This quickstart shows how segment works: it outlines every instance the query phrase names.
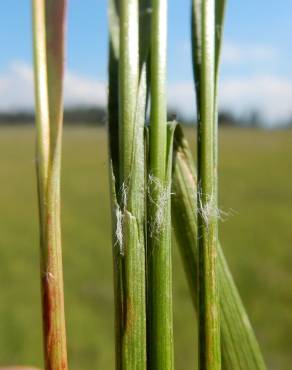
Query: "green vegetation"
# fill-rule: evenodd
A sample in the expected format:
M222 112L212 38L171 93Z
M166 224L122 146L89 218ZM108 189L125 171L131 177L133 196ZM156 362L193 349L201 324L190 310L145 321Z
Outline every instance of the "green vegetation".
M218 139L217 118L217 71L219 62L219 53L215 44L217 23L215 1L211 0L200 1L194 0L192 10L192 21L193 36L192 40L193 52L193 61L198 114L197 149L198 158L197 205L197 235L198 257L196 262L198 266L197 283L198 332L199 352L198 361L200 370L221 370L221 362L220 332L219 289L217 267L218 220L217 171L218 173L217 158ZM218 23L222 24L222 20Z
M155 370L165 369L170 370L174 369L172 285L171 232L171 198L170 194L172 167L172 137L173 129L167 125L166 90L167 56L167 0L153 0L152 5L150 62L150 94L151 100L150 109L149 148L149 164L147 177L148 185L147 222L148 226L147 242L147 291L148 353L148 368Z
M292 338L290 330L292 323L291 272L291 237L292 177L290 169L292 165L291 131L276 132L236 129L222 129L220 140L219 170L220 178L220 208L231 214L220 225L220 240L264 354L269 370L288 370L292 361L290 349ZM64 135L62 194L64 272L69 365L72 370L92 368L99 369L114 369L114 342L112 274L112 253L110 239L110 210L109 203L106 132L102 129L66 129ZM30 128L1 128L0 133L0 178L2 190L0 194L1 253L0 270L0 364L25 364L42 365L41 313L40 304L38 232L36 186L34 157L34 131ZM193 369L197 356L194 351L196 337L194 312L178 252L174 244L174 330L175 360L178 370ZM187 134L194 148L194 132L188 129Z
M197 178L193 159L187 141L184 137L182 131L178 127L175 134L173 183L172 188L173 198L172 203L173 227L183 261L192 299L193 299L194 308L198 311L197 293L198 263L199 252L198 249L197 236L196 205L194 201L196 197L197 183ZM225 370L241 369L258 370L265 370L266 368L260 350L247 314L240 298L224 256L222 249L218 242L217 273L220 290L219 304L221 341L222 367Z
M211 0L201 1L193 0L192 15L192 30L193 64L198 112L198 173L196 173L194 164L187 143L180 130L176 130L175 147L175 162L173 182L173 227L178 241L190 288L190 292L198 315L199 351L199 369L221 369L221 350L223 369L253 369L257 370L266 368L252 328L235 286L218 240L218 220L222 213L218 207L218 127L217 94L218 74L224 22L225 0L219 0L215 2Z
M116 1L112 0L109 5L110 37L109 76L109 136L112 200L113 238L116 346L116 369L146 368L146 352L147 354L147 366L153 369L173 369L174 364L173 347L172 283L171 244L171 224L170 193L172 168L172 153L174 124L167 124L166 96L166 54L167 32L167 0L155 0L152 5L152 12L149 12L149 0L138 2L137 0L125 1L118 5ZM146 105L148 91L150 95L150 134L145 136ZM147 349L146 346L146 320L147 322ZM148 66L150 49L151 61ZM146 75L150 71L150 78ZM145 208L147 202L147 213Z
M166 88L167 54L167 0L109 0L109 80L108 167L111 210L115 333L115 370L173 370L175 365L174 346L172 265L172 226L177 237L191 294L190 300L197 310L197 330L194 315L183 323L193 324L192 337L197 343L190 340L186 342L176 334L177 344L193 343L193 354L197 348L196 359L189 362L193 365L197 363L198 370L221 370L221 348L223 353L223 370L235 369L266 370L249 320L239 298L219 242L218 225L221 213L218 207L218 132L217 87L225 0L192 0L192 36L193 60L198 117L197 146L198 176L190 170L190 154L186 146L179 152L181 131L176 131L176 152L173 147L176 122L167 123ZM40 252L40 289L42 308L43 353L45 370L68 370L64 297L62 253L61 190L61 165L63 118L63 89L66 0L32 0L32 13L35 87L36 157ZM90 316L87 311L82 320L82 332L87 338L69 333L69 350L74 355L74 343L84 345L85 352L89 350L92 337L85 328ZM71 332L70 311L81 309L80 299L69 305L67 315ZM81 259L91 255L83 247L87 235L80 235ZM178 299L176 308L182 320L183 301ZM77 154L74 164L81 158L75 146L72 155ZM93 287L106 287L98 278ZM81 201L77 208L79 217L85 202ZM80 368L88 359L88 355L80 358ZM150 116L149 127L146 123L148 101ZM173 152L176 158L172 187ZM77 253L71 249L67 259L76 257ZM105 346L110 347L104 335L100 335ZM71 259L68 271L76 271ZM81 221L76 221L74 231L79 230ZM68 202L69 209L74 205L75 198ZM89 269L78 260L76 266ZM70 220L70 216L65 213L64 224ZM74 175L74 185L78 171L67 172ZM101 204L97 202L96 211L101 212ZM171 222L171 211L174 216L177 225ZM93 341L95 349L99 350L98 341ZM73 358L72 369L79 363ZM98 299L98 306L108 306ZM171 207L171 190L175 201ZM179 285L179 272L174 281ZM109 368L109 358L103 366ZM183 353L185 366L185 349L177 353ZM97 131L102 142L102 131ZM96 273L97 260L93 264ZM96 157L89 155L87 161ZM78 188L77 197L82 194Z
M146 89L143 76L140 72L139 33L139 4L137 0L123 0L119 7L114 0L110 2L110 49L109 72L110 89L109 96L109 131L111 175L113 234L112 238L115 304L116 369L146 369L146 269L145 202L146 195L145 176L144 121L144 114L146 102ZM120 11L120 23L117 14L117 7Z

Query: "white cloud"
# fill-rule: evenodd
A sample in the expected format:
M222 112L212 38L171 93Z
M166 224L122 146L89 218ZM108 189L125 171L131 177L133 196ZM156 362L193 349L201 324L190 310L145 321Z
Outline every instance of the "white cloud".
M280 121L289 118L292 114L292 106L291 102L292 98L292 80L290 79L274 75L253 75L255 76L240 77L234 78L234 77L222 80L220 90L220 106L231 109L239 113L252 109L257 110L267 119L270 121Z
M64 101L65 105L69 106L76 105L98 105L105 106L107 101L107 86L105 82L90 78L79 75L69 71L65 74L64 89Z
M222 64L235 64L239 65L250 63L260 63L270 61L274 61L277 57L277 51L273 47L269 45L255 44L250 44L246 45L242 44L237 44L233 42L228 41L223 43L222 52Z
M274 75L257 74L244 77L236 76L225 78L220 81L220 107L229 109L239 114L250 111L251 109L259 111L267 121L280 121L288 118L292 116L292 79L287 78ZM31 66L21 62L11 63L9 68L5 71L0 72L0 110L3 111L11 109L28 108L32 108L34 103L33 84L33 74ZM107 94L107 83L93 78L85 77L69 71L66 75L65 80L65 103L67 106L79 104L80 105L94 105L99 104L105 106ZM168 105L178 111L190 117L194 116L196 109L193 81L191 80L185 82L181 81L168 83Z
M277 47L273 45L258 43L248 43L250 44L235 43L231 39L223 42L222 59L222 65L225 66L223 76L220 82L220 106L240 114L255 110L259 111L265 120L270 122L284 120L292 116L292 79L286 78L274 72L279 64ZM172 69L177 72L175 75L176 80L169 81L168 90L168 101L170 106L192 118L196 109L193 82L191 79L191 67L185 62L191 59L189 43L181 41L176 48L183 57L176 58L176 67ZM185 82L179 81L180 76L184 75ZM186 76L186 69L190 78ZM230 70L233 71L231 76Z
M33 106L33 90L32 71L31 67L25 64L19 62L15 62L10 65L8 69L0 74L0 110L4 111L18 107L24 108Z
M196 101L193 81L188 81L184 82L173 82L169 83L167 88L168 102L168 106L178 111L178 113L183 113L189 117L193 117L196 112Z
M226 78L220 81L219 96L219 103L221 108L228 109L238 114L242 114L254 110L258 111L268 123L272 122L275 124L292 116L292 80L278 76L268 75L254 75L254 76ZM168 99L169 106L173 107L179 111L191 117L195 114L195 102L193 81L183 83L181 82L169 84Z
M3 111L14 109L32 108L34 104L33 72L31 66L22 62L12 62L8 69L0 73L0 110ZM85 77L69 71L65 74L64 89L64 101L66 106L78 105L105 105L106 103L107 90L106 83L93 78Z

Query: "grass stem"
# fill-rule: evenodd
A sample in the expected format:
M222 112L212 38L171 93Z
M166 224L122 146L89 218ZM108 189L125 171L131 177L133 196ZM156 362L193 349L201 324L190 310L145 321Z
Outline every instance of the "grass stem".
M113 227L113 245L116 317L116 369L146 369L146 317L145 226L145 162L144 133L146 101L146 73L144 61L141 61L141 55L139 45L139 0L123 0L119 4L115 1L110 1L110 49L109 72L110 85L109 90L109 124L110 158L112 170Z
M216 88L215 65L216 50L215 45L215 0L203 0L202 2L196 1L193 8L196 13L193 18L197 20L198 29L195 34L199 44L194 46L198 50L199 60L194 62L195 75L198 98L198 195L197 199L198 211L198 307L199 329L199 370L221 370L219 300L217 269L217 241L218 237L217 212L217 146L216 109L215 104ZM199 63L199 68L195 66Z
M41 274L43 325L45 369L67 370L67 361L66 338L64 306L62 262L60 210L60 184L62 127L63 113L62 94L64 59L64 36L66 5L66 0L32 0L33 19L35 90L37 139L37 169L39 204L40 230Z
M167 32L167 0L152 0L151 52L151 63L150 84L151 102L150 117L149 166L148 233L147 257L148 287L148 309L147 313L148 329L148 369L158 369L172 370L174 365L173 358L172 290L171 243L171 232L170 225L171 221L170 208L170 174L168 168L169 161L166 106L166 54Z

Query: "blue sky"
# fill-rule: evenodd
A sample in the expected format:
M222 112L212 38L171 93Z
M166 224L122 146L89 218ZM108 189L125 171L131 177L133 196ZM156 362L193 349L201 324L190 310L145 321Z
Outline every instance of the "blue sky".
M259 110L268 121L278 121L292 116L292 43L291 39L292 29L292 0L228 0L221 71L220 94L220 104L222 108L229 108L239 114L244 113L251 109ZM80 103L84 104L105 103L107 80L107 0L69 0L67 37L67 73L65 85L65 101L67 105ZM0 16L0 39L2 47L0 55L0 111L18 107L29 107L33 106L31 29L30 0L5 0L1 2L2 10ZM169 35L168 96L169 104L186 114L191 115L195 113L190 54L189 27L189 16L190 0L169 0Z

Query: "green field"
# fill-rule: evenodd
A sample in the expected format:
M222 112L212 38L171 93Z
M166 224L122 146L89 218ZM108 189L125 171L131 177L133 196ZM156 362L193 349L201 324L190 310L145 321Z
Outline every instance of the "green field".
M220 207L230 215L220 224L221 240L236 281L263 349L270 370L290 370L292 361L292 171L292 131L279 132L236 129L223 129L220 138ZM114 346L112 268L106 134L103 129L67 128L64 135L62 192L63 200L62 208L65 291L69 360L71 370L101 369L106 370L114 369ZM1 128L0 134L0 365L13 364L31 364L41 366L42 360L39 272L38 228L35 169L34 136L32 128ZM196 357L195 349L196 323L180 260L174 245L174 298L176 370L195 369ZM189 130L188 135L194 138L195 134Z

